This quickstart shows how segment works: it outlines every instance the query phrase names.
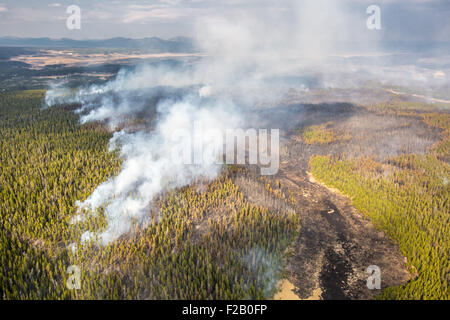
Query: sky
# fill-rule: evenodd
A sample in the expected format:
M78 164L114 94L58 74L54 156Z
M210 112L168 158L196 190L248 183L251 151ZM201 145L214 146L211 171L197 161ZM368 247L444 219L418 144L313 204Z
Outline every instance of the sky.
M238 19L243 17L242 13L259 16L269 24L276 24L299 18L294 12L303 9L299 4L302 0L177 0L68 0L0 0L0 36L66 38L81 39L102 39L114 37L122 37L139 38L156 36L164 39L180 36L192 36L198 29L199 21L207 17L223 17L229 19ZM378 5L381 10L381 30L377 30L377 37L389 41L450 41L450 0L335 0L346 10L337 10L333 17L333 8L320 8L331 11L327 19L342 19L342 12L345 12L349 31L361 28L361 36L373 37L374 32L366 29L367 16L366 9L370 4ZM81 30L69 30L66 26L66 21L69 15L66 11L69 5L78 5L81 10Z

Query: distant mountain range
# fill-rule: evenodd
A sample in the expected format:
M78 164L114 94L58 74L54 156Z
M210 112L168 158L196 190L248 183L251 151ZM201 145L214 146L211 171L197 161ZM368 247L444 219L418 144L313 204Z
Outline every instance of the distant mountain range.
M121 37L117 37L108 39L90 40L76 40L67 38L55 39L46 37L36 38L0 37L0 47L18 47L41 48L117 48L140 49L156 53L191 53L197 51L193 39L186 37L177 37L165 40L157 37L151 37L136 39ZM429 51L435 51L447 54L450 49L450 42L423 42L405 41L407 42L394 41L383 41L378 43L379 48L392 52L413 52L417 53ZM344 51L353 50L360 51L371 47L371 43L359 42L340 42L336 44L336 49Z
M118 37L109 39L97 40L76 40L67 38L53 39L47 37L39 38L0 37L0 47L34 47L85 48L118 48L143 49L158 52L193 52L195 47L192 39L185 37L177 37L166 40L156 37L136 39Z

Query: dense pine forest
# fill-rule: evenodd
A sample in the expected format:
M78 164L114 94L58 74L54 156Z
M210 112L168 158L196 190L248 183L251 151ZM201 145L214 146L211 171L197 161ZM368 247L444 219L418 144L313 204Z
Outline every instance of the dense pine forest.
M0 299L265 299L275 296L279 280L283 278L289 250L300 232L301 212L292 209L295 203L294 195L277 180L261 177L251 181L247 168L232 166L224 167L222 174L213 181L200 181L196 184L159 195L148 209L148 222L136 222L133 231L104 246L94 242L80 243L80 237L85 231L100 232L107 226L102 212L75 223L72 218L77 215L76 201L86 199L98 185L117 174L120 170L121 160L117 152L108 152L108 142L113 134L100 123L79 124L74 105L63 105L43 109L44 90L0 93L0 160ZM378 299L450 299L449 285L450 275L449 164L450 118L447 113L415 112L421 108L395 110L386 104L370 108L376 112L389 112L419 119L429 126L441 130L441 138L426 155L407 154L380 161L365 157L347 159L330 155L310 158L311 171L316 179L341 191L351 199L354 206L399 245L412 278L406 285L383 289ZM348 133L330 130L328 122L301 131L306 143L320 145L348 139ZM70 276L68 268L75 265L81 272L80 289L69 289L67 282Z
M70 219L77 214L76 201L86 199L98 185L118 172L121 162L117 154L108 152L107 147L111 134L99 124L80 125L71 105L42 109L43 91L24 91L0 94L1 171L0 176L0 258L0 298L6 299L261 299L273 296L277 289L277 282L282 276L285 252L298 233L299 219L295 212L285 212L258 206L245 198L233 180L240 168L226 168L221 176L213 182L202 182L203 188L188 187L161 195L148 210L152 220L147 226L136 223L135 231L105 246L100 246L94 243L79 243L80 235L87 230L100 231L106 226L101 214L74 224ZM81 271L80 289L71 290L65 285L70 275L67 268L75 264ZM279 198L281 193L266 184L269 194Z

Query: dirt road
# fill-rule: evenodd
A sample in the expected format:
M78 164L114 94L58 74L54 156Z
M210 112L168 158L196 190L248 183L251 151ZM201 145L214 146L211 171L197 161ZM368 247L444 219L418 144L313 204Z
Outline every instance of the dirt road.
M289 280L294 284L295 288L294 292L301 298L305 299L313 295L315 290L320 289L322 299L360 299L369 298L377 294L380 290L369 290L366 284L369 275L365 270L371 265L378 265L381 270L382 287L399 285L406 282L410 277L404 266L405 262L396 245L389 241L382 232L377 231L369 221L364 219L352 206L346 198L309 179L305 169L297 164L288 164L281 169L279 177L284 185L288 187L294 195L296 200L296 211L300 213L301 219L301 231L298 239L294 246L294 256L290 259L288 267Z

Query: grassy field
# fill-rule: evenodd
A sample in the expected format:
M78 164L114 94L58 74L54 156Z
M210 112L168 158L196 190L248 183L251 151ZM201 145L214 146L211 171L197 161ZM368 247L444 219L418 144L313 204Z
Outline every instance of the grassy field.
M307 144L326 144L338 141L348 140L349 138L348 133L339 133L329 127L334 123L328 122L326 123L317 125L313 125L306 128L302 131L302 137L303 141Z

